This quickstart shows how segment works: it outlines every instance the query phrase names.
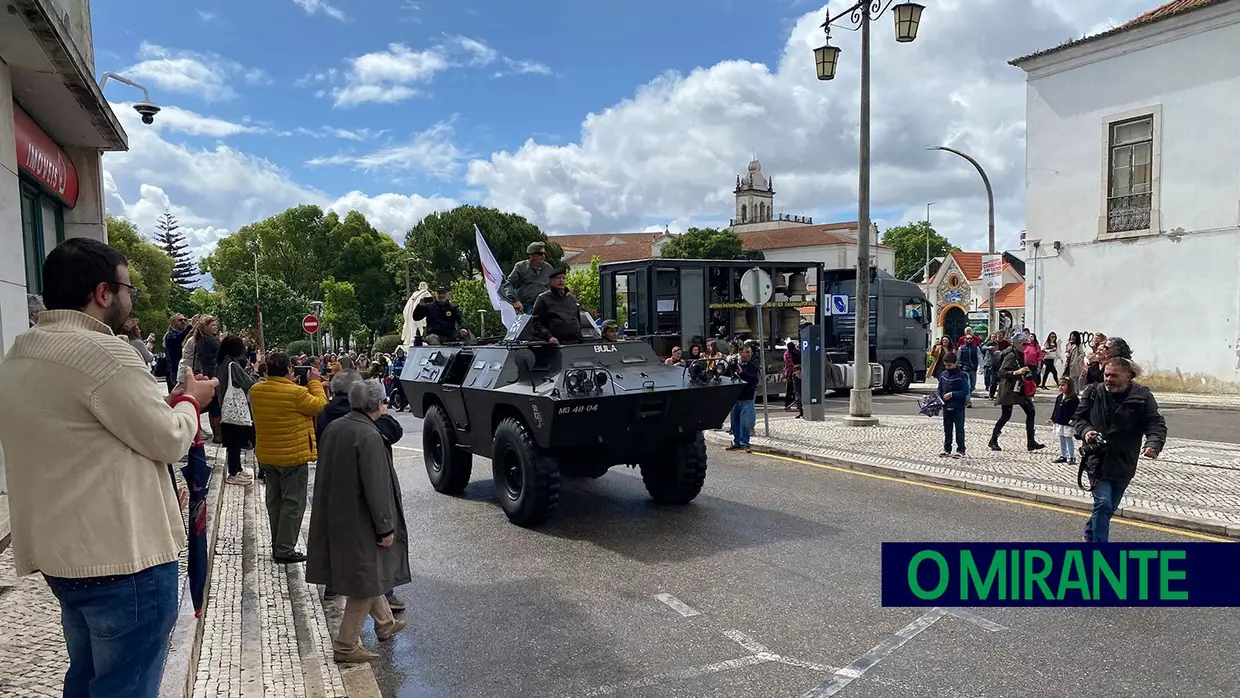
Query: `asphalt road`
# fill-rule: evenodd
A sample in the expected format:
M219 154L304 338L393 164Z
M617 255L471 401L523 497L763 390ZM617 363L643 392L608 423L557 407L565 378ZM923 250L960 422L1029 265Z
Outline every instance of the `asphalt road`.
M1084 518L1073 513L755 455L732 455L713 447L704 494L685 508L653 506L634 470L616 469L598 480L566 480L558 517L538 531L511 526L495 503L488 461L476 459L473 480L462 499L438 495L429 487L421 457L418 419L401 414L407 433L396 452L410 534L413 583L398 590L408 605L409 630L379 648L382 658L374 666L384 697L530 697L585 696L775 698L803 696L925 614L925 609L880 607L880 542L904 540L1078 540ZM1162 696L1232 696L1237 692L1235 650L1240 644L1240 612L1216 610L978 609L979 622L944 616L835 694L848 697L1157 695ZM1190 540L1169 531L1115 524L1115 540Z

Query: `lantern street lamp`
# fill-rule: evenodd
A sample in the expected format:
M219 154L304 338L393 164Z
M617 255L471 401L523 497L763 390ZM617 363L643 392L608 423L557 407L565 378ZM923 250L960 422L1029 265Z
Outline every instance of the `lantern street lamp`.
M924 6L914 2L902 2L892 7L893 0L860 0L833 17L828 13L826 20L821 26L826 34L826 44L814 50L817 77L824 81L834 79L841 48L830 45L830 27L841 19L847 17L847 22L840 25L847 29L861 32L859 167L857 259L854 354L854 385L850 393L849 416L844 419L845 423L856 426L871 426L879 423L872 415L872 394L870 375L869 315L870 250L870 22L879 18L887 9L892 9L897 43L907 43L915 40Z

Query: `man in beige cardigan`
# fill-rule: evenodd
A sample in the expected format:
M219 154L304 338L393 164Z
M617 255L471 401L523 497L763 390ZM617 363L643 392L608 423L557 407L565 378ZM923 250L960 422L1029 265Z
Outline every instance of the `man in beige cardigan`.
M125 257L105 243L73 237L57 246L43 263L44 304L35 327L19 336L0 364L0 436L9 487L13 554L18 575L40 572L60 602L62 626L70 662L64 685L64 695L156 697L178 601L177 559L187 537L168 466L185 455L198 430L199 403L204 406L214 397L215 379L188 378L182 392L166 397L131 345L117 332L130 314L135 293Z

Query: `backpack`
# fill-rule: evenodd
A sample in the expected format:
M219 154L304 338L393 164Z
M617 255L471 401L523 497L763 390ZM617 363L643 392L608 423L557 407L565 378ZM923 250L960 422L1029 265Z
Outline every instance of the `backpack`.
M165 378L168 376L168 362L166 354L162 353L155 358L153 372L154 377Z

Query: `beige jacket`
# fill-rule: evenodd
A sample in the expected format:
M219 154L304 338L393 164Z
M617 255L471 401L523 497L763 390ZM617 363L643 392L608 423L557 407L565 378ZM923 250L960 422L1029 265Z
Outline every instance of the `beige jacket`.
M198 416L190 402L169 407L154 378L125 338L115 336L107 326L82 312L61 310L41 312L37 326L20 335L0 365L0 436L9 493L13 551L18 575L40 571L51 576L75 578L129 574L177 559L187 537L167 465L185 456L198 428Z

